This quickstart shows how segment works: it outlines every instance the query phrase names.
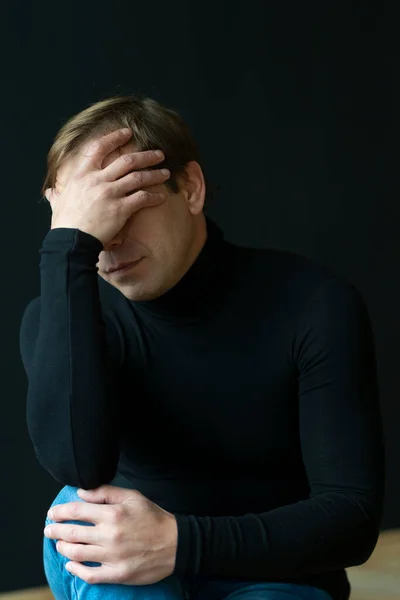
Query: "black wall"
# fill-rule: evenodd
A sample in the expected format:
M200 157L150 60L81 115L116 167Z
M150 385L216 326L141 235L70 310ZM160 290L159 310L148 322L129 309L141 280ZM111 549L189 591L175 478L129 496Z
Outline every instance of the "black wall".
M398 276L400 256L399 216L399 181L395 174L395 116L399 116L394 89L394 14L384 2L329 1L313 2L248 0L243 3L201 2L90 2L10 2L3 6L1 116L2 120L1 289L2 341L1 498L0 591L45 584L42 562L42 531L46 510L61 487L37 464L25 424L26 379L18 349L18 331L23 308L39 292L39 248L50 224L50 210L39 201L46 155L55 133L67 118L94 102L117 93L145 93L181 112L198 138L211 178L222 187L210 214L225 230L227 239L244 245L277 247L300 253L337 269L360 289L370 310L376 337L387 452L388 473L384 528L400 527L400 486L396 459L400 451L398 353L400 330Z

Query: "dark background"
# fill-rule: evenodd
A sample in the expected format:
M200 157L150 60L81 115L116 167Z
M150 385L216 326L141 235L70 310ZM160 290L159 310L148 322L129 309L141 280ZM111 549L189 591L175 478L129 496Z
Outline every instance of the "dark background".
M204 155L206 172L222 188L209 214L224 228L228 240L244 245L280 248L299 253L336 269L360 288L370 312L376 338L384 424L387 443L387 491L383 528L400 527L400 488L397 460L400 448L399 424L400 420L398 349L400 331L398 274L400 257L399 216L399 180L395 173L395 127L399 112L394 86L394 6L384 2L300 2L248 0L236 5L229 2L108 2L96 1L57 3L46 1L35 3L26 1L3 5L1 101L2 132L1 283L2 344L1 495L0 591L45 584L42 562L42 533L46 511L61 487L37 464L25 424L26 379L19 353L18 334L23 308L39 292L39 249L50 224L50 210L39 202L47 152L56 133L66 119L92 103L115 94L144 93L179 111L191 126Z

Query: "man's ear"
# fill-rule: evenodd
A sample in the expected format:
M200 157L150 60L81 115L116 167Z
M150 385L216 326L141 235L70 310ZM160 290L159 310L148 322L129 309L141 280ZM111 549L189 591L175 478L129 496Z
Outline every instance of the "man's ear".
M45 196L49 202L50 205L52 210L53 210L54 206L54 197L52 188L47 188L45 191Z
M186 199L190 212L194 215L200 214L204 207L205 201L206 188L204 176L200 165L195 161L190 161L185 168L185 173L181 179L181 191L184 195Z

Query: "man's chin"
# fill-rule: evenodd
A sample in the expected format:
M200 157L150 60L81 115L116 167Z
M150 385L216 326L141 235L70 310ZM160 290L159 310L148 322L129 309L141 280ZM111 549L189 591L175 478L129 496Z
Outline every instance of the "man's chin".
M110 282L115 287L122 293L125 297L134 302L150 301L156 299L160 294L150 289L146 286L144 281L136 281L131 283L127 282L122 283L118 285L118 284Z

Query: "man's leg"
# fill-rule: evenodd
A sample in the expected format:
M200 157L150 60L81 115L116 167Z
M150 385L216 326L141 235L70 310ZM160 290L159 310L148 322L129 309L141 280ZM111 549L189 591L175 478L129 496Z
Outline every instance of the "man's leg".
M310 586L279 582L263 583L238 582L220 581L210 580L197 586L195 591L191 594L191 600L332 600L331 596L326 592L320 589Z
M65 570L65 565L68 560L56 550L56 540L48 538L44 536L43 551L44 570L50 588L56 600L99 600L103 599L122 600L185 600L185 591L178 578L172 576L152 585L142 586L130 586L119 584L89 584ZM77 494L77 488L69 486L64 486L56 497L51 506L72 502L83 501ZM71 520L62 522L89 526L95 526L91 523ZM86 561L81 564L88 566L100 566L101 563ZM46 526L55 522L46 517Z

